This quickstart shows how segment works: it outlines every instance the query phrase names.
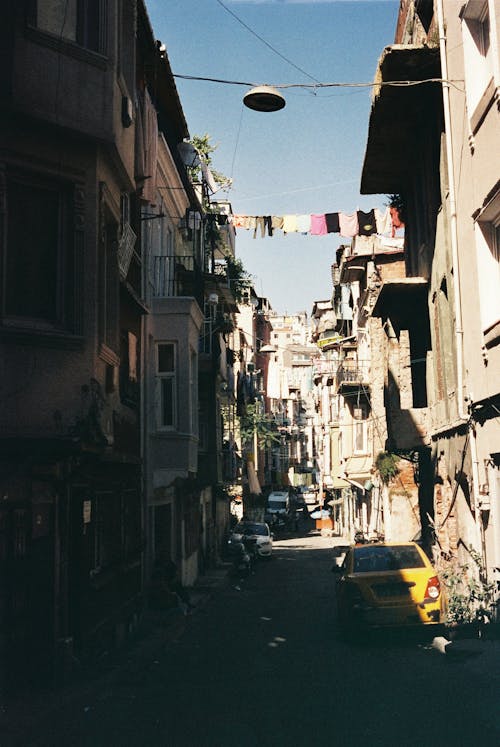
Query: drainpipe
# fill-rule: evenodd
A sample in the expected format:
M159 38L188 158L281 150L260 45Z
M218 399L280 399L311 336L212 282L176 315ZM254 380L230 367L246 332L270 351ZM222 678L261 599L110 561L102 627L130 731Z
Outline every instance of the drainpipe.
M463 351L463 338L460 277L459 267L458 244L457 217L455 193L454 164L452 143L450 107L450 85L448 81L448 74L446 50L446 41L444 25L443 0L437 0L437 6L442 83L444 117L450 213L450 226L452 258L452 268L454 280L454 301L455 323L456 356L457 362L457 392L458 414L460 420L468 421L468 414L464 409L464 398L463 394L464 380Z

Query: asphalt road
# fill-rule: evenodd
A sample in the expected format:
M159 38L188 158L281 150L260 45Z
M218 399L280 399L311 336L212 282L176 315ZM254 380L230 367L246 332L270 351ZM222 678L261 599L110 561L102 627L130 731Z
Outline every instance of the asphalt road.
M339 639L334 612L334 574L330 572L332 539L309 535L276 541L273 560L260 562L254 575L244 580L235 578L215 592L209 603L187 619L185 630L176 639L149 652L139 667L127 670L104 685L98 681L83 701L71 705L45 725L45 733L32 733L22 741L23 745L186 747L327 746L442 747L500 747L499 682L486 675L480 656L473 660L451 659L432 649L429 638L377 637L352 644Z

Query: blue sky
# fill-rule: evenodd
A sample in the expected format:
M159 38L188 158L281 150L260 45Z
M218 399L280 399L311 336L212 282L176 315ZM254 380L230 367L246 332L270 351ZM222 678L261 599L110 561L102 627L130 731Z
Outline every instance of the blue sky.
M175 79L191 136L209 133L217 149L213 157L213 168L234 179L231 191L219 195L232 201L233 212L251 215L319 213L384 207L386 196L360 196L359 187L368 128L371 88L292 88L281 91L288 102L281 112L257 113L242 105L245 86ZM399 4L398 0L223 0L185 0L181 3L146 0L155 36L165 44L173 73L261 84L295 84L372 82L382 48L393 43ZM314 301L330 298L332 290L330 268L341 240L337 234L321 237L293 234L253 239L253 232L238 230L236 252L251 275L258 294L267 297L278 313L311 312ZM228 9L279 53L280 57L239 23Z

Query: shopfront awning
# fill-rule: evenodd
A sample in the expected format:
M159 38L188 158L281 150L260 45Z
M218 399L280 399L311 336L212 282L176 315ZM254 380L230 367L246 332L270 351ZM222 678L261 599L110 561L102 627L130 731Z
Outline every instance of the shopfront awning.
M364 162L361 181L361 194L380 194L399 193L407 179L415 146L418 142L419 124L423 118L436 111L437 97L442 98L440 82L418 84L418 80L441 79L439 47L393 45L385 48L379 61L375 81L382 83L401 81L402 85L390 85L375 86ZM416 85L405 85L405 83L417 83Z

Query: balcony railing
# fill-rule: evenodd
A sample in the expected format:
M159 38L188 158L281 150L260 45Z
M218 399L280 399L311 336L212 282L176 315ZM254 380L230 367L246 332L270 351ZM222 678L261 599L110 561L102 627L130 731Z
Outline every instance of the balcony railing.
M153 257L151 282L153 287L153 296L157 298L165 298L179 296L191 296L199 300L202 296L202 273L193 255L156 256Z
M336 372L339 365L337 361L325 361L321 360L314 363L313 370L313 377L315 378L319 377L323 375L334 375Z
M336 374L336 379L339 386L343 384L358 384L369 383L369 361L349 360L345 360L339 364Z

